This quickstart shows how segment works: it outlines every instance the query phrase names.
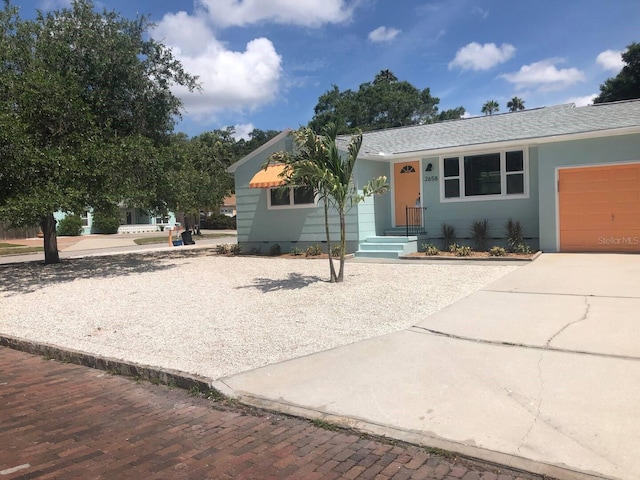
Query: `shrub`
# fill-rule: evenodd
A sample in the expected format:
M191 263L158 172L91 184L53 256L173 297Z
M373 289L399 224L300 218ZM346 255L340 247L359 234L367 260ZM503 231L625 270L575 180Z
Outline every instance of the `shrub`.
M458 247L455 251L455 255L461 257L466 257L471 255L472 251L471 247L467 246L458 246Z
M217 244L215 248L216 249L216 253L223 255L226 255L230 253L230 244Z
M484 219L482 220L473 221L471 226L470 233L474 246L477 251L484 251L487 249L487 245L489 238L489 230L490 228L488 220Z
M489 255L497 257L506 256L507 252L506 252L505 248L498 246L493 246L489 251Z
M282 253L282 251L281 247L277 242L270 247L269 252L271 256L280 256Z
M200 229L236 229L236 218L227 216L219 213L214 213L201 220Z
M455 227L442 222L441 227L442 244L444 249L448 248L452 243L454 243L456 238Z
M523 236L523 230L521 225L519 221L515 221L510 218L505 225L505 232L507 243L512 250L516 245L524 243Z
M331 249L332 258L333 257L340 257L342 250L342 249L340 244L335 244Z
M514 253L521 254L530 254L531 252L531 248L527 245L523 243L517 243L519 244L515 245L513 249Z
M451 253L455 253L460 247L461 246L456 243L451 243L449 246L449 250Z
M440 251L436 245L429 243L422 245L423 250L427 256L432 256L439 255Z
M294 246L293 248L292 246L290 253L292 254L290 255L298 256L302 255L303 251L299 248Z
M234 255L239 255L241 252L241 247L240 245L236 243L237 244L230 244L229 248L229 252Z
M95 233L112 234L117 233L120 223L120 217L119 212L116 208L112 210L103 210L105 211L97 210L93 212L92 229Z
M57 222L57 226L56 231L58 236L78 236L82 234L82 219L77 215L67 215L62 219Z
M309 246L306 250L306 256L318 256L322 254L322 246L317 244L315 245Z

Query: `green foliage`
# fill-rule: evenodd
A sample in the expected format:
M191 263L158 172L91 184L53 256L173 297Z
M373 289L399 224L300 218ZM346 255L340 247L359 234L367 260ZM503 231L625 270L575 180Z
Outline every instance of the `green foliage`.
M340 256L342 252L342 248L340 244L335 244L337 245L333 245L331 249L331 255L334 257L338 257Z
M440 251L438 247L433 244L429 243L422 245L422 248L425 253L425 255L430 256L434 256L439 255Z
M319 97L318 102L314 110L315 115L308 126L315 131L321 131L325 125L332 123L336 125L340 134L351 133L357 131L369 131L387 128L428 123L455 118L461 118L466 110L462 107L438 113L439 98L431 96L429 88L420 90L407 81L401 81L389 70L383 70L377 74L372 82L362 83L357 91L347 90L341 92L336 85Z
M510 112L515 112L520 111L525 109L525 105L524 107L525 102L524 100L516 96L514 96L511 100L507 102L507 108L508 108Z
M269 253L271 256L279 256L282 254L282 250L281 246L277 243L276 243L270 246Z
M509 218L505 225L505 234L508 245L513 250L515 246L524 243L524 236L523 229L520 222Z
M519 254L530 254L531 252L531 248L527 245L523 243L517 243L513 248L513 252Z
M62 219L57 222L57 234L61 236L78 236L82 234L82 221L79 215L67 215Z
M455 253L460 247L461 246L456 243L451 243L448 248L450 253Z
M481 220L473 221L470 230L470 234L476 251L484 251L486 250L489 238L490 225L488 220L485 219Z
M494 246L489 249L489 254L490 256L499 257L506 256L507 252L505 248L498 246Z
M455 227L445 223L441 223L441 235L442 239L443 249L448 249L451 244L455 242L456 238Z
M310 245L306 250L306 256L318 256L322 254L323 253L322 248L322 246L318 244L314 245Z
M458 246L455 251L456 256L463 257L465 257L470 256L473 250L468 246Z
M241 247L239 244L235 243L236 244L230 244L229 250L231 254L235 255L239 255L241 252Z
M117 233L120 223L120 214L118 208L114 206L107 206L109 207L104 207L100 210L94 210L92 217L92 229L95 233L112 234Z
M227 216L223 214L217 213L213 213L201 221L200 227L203 229L236 229L236 218Z
M600 94L594 99L594 103L603 103L634 99L640 98L640 43L635 42L628 46L626 51L622 53L622 59L625 64L620 72L614 77L607 79L600 87Z
M481 112L485 114L486 115L491 115L499 111L499 104L497 101L493 100L488 100L482 107Z
M290 253L294 256L301 256L303 253L302 249L299 248L294 246L293 248L292 246Z
M215 247L216 253L220 254L221 255L227 255L231 252L230 251L231 244L217 244Z
M45 237L45 263L59 262L51 216L54 211L79 211L105 203L143 204L158 199L158 193L170 190L158 188L166 177L168 158L163 151L181 109L181 101L171 92L175 86L185 86L189 91L197 87L195 79L184 71L169 49L149 37L150 22L143 16L130 21L114 12L97 13L91 0L75 0L70 7L39 14L32 20L21 19L16 8L7 1L0 13L0 57L0 150L3 158L12 168L0 176L0 215L18 225L41 224Z

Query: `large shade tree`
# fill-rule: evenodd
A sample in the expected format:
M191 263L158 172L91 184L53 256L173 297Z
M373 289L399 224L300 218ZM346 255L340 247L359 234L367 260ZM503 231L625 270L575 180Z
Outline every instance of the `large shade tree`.
M133 204L144 204L156 199L158 180L163 178L171 134L182 103L171 92L171 86L178 84L191 89L197 88L196 79L187 73L164 45L148 37L149 23L144 16L130 20L110 11L97 12L91 0L75 0L71 7L47 13L38 12L34 20L23 20L9 0L5 0L0 16L0 158L0 217L16 225L41 224L45 242L45 263L59 263L54 216L55 211L79 212L95 206L110 205L123 201Z
M346 247L346 215L351 207L371 196L383 194L390 189L385 176L372 178L359 192L354 183L354 172L357 158L362 142L362 135L358 133L351 137L347 145L345 156L339 151L337 141L339 127L331 122L324 128L321 137L309 128L302 128L293 133L295 145L295 155L288 152L277 152L270 157L266 167L271 163L284 163L288 166L281 175L284 183L282 189L306 187L312 189L317 199L323 204L326 234L329 257L331 283L343 282ZM339 269L337 273L334 266L330 229L333 213L337 214L339 227Z
M634 99L640 98L640 43L633 42L622 55L622 60L625 64L620 72L614 77L607 79L600 87L601 93L594 99L594 103L603 103Z
M314 116L308 126L315 131L321 131L328 123L333 123L337 126L339 134L421 124L462 117L466 111L462 106L455 109L438 112L439 99L431 95L429 87L421 90L406 81L401 81L389 70L383 70L377 74L373 81L361 84L357 91L349 90L341 91L336 85L319 97Z

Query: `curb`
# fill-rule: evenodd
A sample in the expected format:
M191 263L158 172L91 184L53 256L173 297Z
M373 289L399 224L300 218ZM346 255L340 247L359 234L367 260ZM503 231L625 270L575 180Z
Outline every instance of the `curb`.
M70 349L63 349L52 345L33 342L5 335L0 335L0 346L6 347L47 358L106 371L107 373L143 379L152 383L178 387L186 390L197 389L201 392L206 392L213 389L210 379L173 370L157 368L135 364L107 357L102 357Z

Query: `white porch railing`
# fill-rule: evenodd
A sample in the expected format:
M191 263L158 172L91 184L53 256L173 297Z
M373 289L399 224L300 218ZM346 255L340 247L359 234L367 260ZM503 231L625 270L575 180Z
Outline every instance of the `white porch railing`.
M144 233L151 232L156 232L160 231L160 225L154 224L137 224L133 225L121 225L118 229L118 234Z

